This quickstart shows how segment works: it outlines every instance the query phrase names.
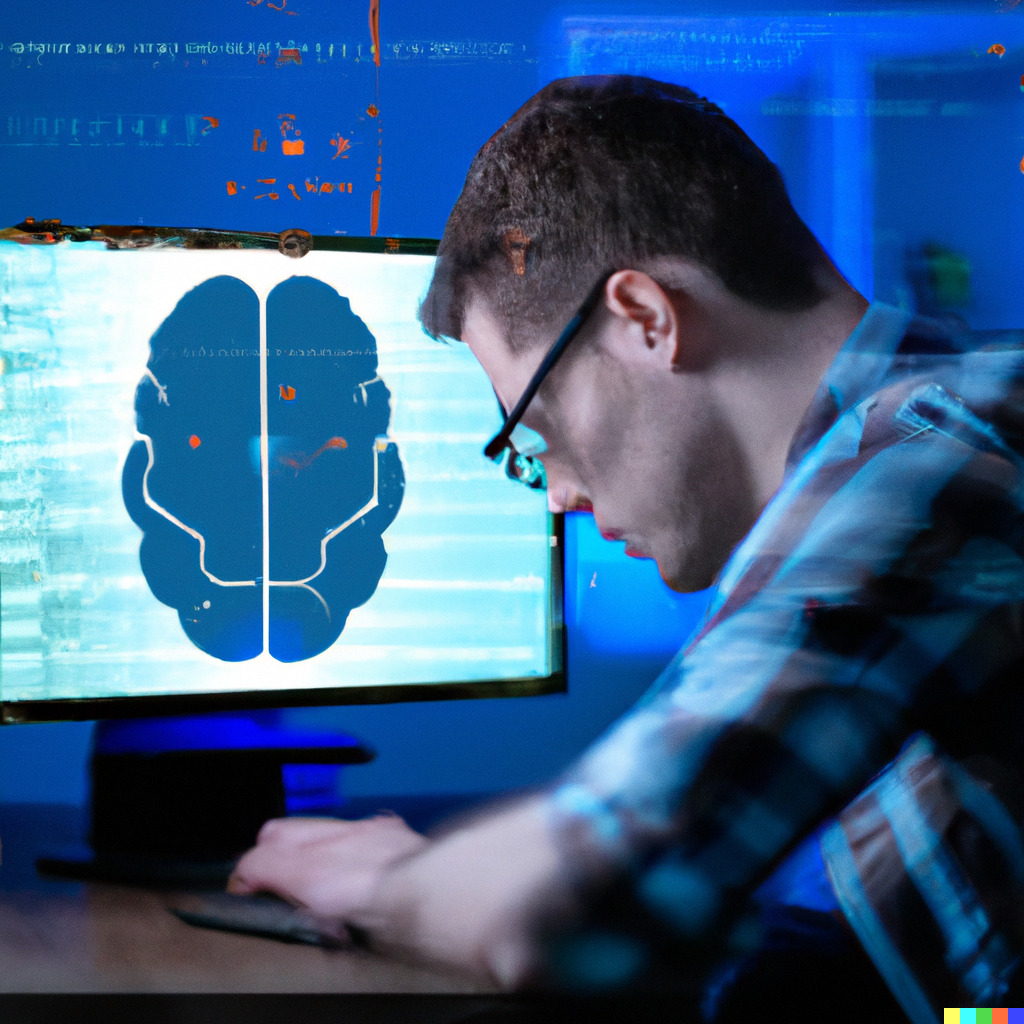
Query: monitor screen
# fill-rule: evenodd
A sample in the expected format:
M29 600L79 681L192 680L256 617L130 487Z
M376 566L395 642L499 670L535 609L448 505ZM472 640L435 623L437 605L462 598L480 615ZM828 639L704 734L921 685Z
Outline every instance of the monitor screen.
M543 493L524 487L482 457L482 448L501 420L494 392L467 348L426 337L416 317L431 275L433 255L392 252L382 239L369 251L320 251L292 260L275 250L187 248L161 241L134 249L93 240L24 245L0 241L0 699L6 722L242 707L530 694L562 689L561 560L557 521L548 514Z

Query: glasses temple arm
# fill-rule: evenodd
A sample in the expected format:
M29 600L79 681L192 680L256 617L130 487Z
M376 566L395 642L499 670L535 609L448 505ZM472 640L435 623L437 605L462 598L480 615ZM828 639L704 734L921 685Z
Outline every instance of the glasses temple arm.
M606 274L597 282L553 345L534 374L520 398L509 414L502 428L485 449L484 454L487 458L494 459L509 446L510 436L545 378L599 301L603 293L604 288L611 274Z

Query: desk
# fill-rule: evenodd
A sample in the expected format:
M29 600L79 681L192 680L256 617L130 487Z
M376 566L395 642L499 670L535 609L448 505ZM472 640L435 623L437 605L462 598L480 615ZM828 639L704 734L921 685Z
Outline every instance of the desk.
M3 845L0 873L0 992L39 993L487 993L487 989L461 978L396 962L362 950L330 950L193 927L180 921L167 908L175 902L173 893L109 884L72 882L38 878L33 867L35 857L56 845L80 839L82 823L78 809L51 805L10 805L0 808L0 835Z
M487 991L460 979L398 963L364 951L329 950L192 927L180 921L166 908L173 901L169 894L88 882L72 893L0 892L0 992L66 993L70 992L247 993L381 993L469 993Z
M181 922L166 908L175 901L172 893L112 884L82 883L38 877L33 860L66 844L81 843L85 825L81 809L57 805L0 805L0 838L4 841L0 866L0 1020L5 1024L102 1024L130 1020L146 1024L409 1024L560 1024L577 1019L593 1024L620 1024L625 1020L641 1020L648 1024L683 1024L700 1019L693 1003L673 998L602 995L594 998L506 997L459 977L401 963L361 950L330 950L193 927Z

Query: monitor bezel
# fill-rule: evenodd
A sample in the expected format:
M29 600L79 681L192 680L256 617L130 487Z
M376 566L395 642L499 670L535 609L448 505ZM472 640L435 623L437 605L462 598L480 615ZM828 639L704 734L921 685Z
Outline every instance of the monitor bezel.
M305 688L291 689L24 700L0 700L0 725L157 717L238 711L524 697L566 693L567 685L564 598L564 515L548 513L549 567L549 675L487 680ZM438 243L435 239L390 237L318 236L293 228L279 234L229 231L221 229L116 226L70 227L55 219L39 221L29 220L0 232L0 241L47 245L98 240L113 250L173 247L194 250L232 250L277 249L286 258L299 259L311 251L435 255Z

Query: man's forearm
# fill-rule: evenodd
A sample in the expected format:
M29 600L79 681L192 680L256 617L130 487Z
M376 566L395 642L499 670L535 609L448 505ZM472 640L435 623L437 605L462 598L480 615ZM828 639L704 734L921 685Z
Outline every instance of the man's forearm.
M506 989L522 988L538 968L541 954L536 937L538 923L552 913L567 913L571 903L569 887L560 874L560 860L545 821L543 799L535 797L438 837L423 850L391 866L383 874L369 901L349 914L348 922L367 934L371 947L392 955L446 966Z

